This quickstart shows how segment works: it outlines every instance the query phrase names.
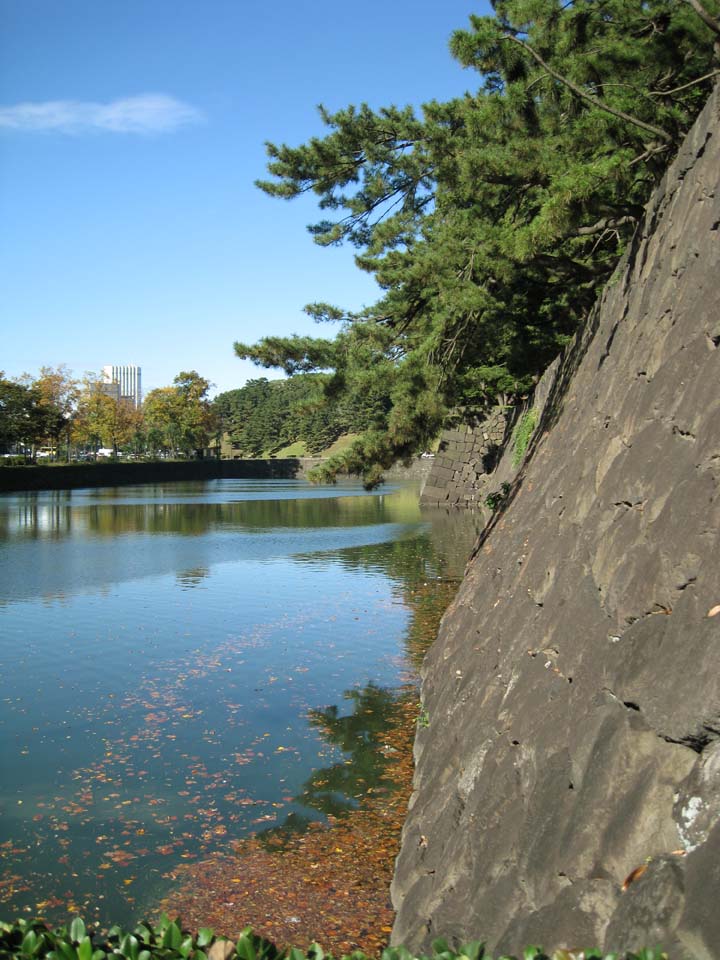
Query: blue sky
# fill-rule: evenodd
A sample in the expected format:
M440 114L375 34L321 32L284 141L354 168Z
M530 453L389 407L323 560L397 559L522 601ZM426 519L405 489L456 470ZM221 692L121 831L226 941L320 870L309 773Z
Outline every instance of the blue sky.
M374 107L449 98L477 85L478 76L462 70L450 57L446 43L452 30L466 26L470 13L488 13L486 0L366 0L361 4L327 0L257 2L239 0L0 0L0 306L3 332L0 366L11 377L65 362L78 376L108 364L139 363L145 390L168 384L180 370L195 369L225 391L241 385L249 378L268 374L233 356L234 340L253 341L266 334L326 333L302 313L304 303L322 299L353 309L377 299L373 281L354 267L352 249L324 249L314 245L304 226L320 217L311 198L287 202L266 197L252 183L265 174L264 140L297 144L323 131L315 108L320 101L333 110L366 100Z

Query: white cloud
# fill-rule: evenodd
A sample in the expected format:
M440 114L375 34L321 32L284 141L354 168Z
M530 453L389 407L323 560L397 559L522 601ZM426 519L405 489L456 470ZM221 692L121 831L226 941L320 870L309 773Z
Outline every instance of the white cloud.
M52 131L64 133L79 133L89 131L150 134L171 132L182 126L199 122L203 119L199 110L166 94L142 94L103 103L64 100L41 102L29 102L7 107L0 107L0 129L13 129L27 131Z

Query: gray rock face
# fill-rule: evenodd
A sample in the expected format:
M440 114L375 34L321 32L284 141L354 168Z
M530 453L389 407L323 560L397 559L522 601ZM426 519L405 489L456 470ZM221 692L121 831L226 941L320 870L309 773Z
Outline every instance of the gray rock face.
M551 948L664 946L675 957L720 957L720 610L720 284L720 98L714 94L650 205L639 235L586 327L560 365L526 463L513 483L507 507L490 521L424 667L423 701L430 724L417 732L415 786L392 890L397 916L392 941L426 949L434 937L485 939L491 949L518 952L530 942Z

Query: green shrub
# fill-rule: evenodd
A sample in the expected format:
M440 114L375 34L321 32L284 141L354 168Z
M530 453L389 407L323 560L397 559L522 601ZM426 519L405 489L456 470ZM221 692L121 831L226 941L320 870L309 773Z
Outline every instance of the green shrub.
M51 930L38 920L19 920L14 923L0 922L0 959L46 960L208 960L219 952L211 949L219 939L210 928L201 928L195 935L183 930L179 919L173 920L164 915L157 926L141 921L131 933L115 926L102 935L86 927L82 919L76 917L70 925ZM248 927L239 936L226 956L230 960L334 960L315 942L305 950L294 947L280 950L275 944L254 934ZM468 943L453 951L445 940L439 939L432 943L432 958L413 954L404 947L387 947L382 954L382 960L492 960L479 940ZM540 948L530 947L523 952L523 960L574 960L581 955L577 951L558 950L550 959ZM656 950L643 950L636 954L630 953L623 955L626 960L667 960L666 955ZM603 960L602 951L589 950L581 952L585 960ZM354 951L347 960L368 960L361 951ZM621 960L619 954L608 954L604 960ZM497 960L515 960L515 957L502 957Z
M535 430L538 422L538 418L537 411L533 408L528 411L522 416L513 433L513 456L512 460L513 466L518 467L522 461L527 450L531 437Z
M507 482L503 482L501 485L499 490L489 493L485 498L485 505L494 512L502 506L507 500L511 488L511 484Z
M384 475L382 467L378 464L373 464L363 473L363 485L364 489L369 491L375 489L379 486L384 483Z

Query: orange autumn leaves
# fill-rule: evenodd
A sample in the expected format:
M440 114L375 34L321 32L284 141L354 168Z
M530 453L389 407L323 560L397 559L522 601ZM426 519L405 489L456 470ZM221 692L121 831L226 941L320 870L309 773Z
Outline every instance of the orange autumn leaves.
M392 699L391 717L377 748L385 759L381 785L354 794L360 804L339 817L328 817L328 825L310 823L305 833L286 836L279 832L242 841L210 859L181 866L175 873L180 887L163 902L162 909L181 917L186 928L212 927L217 933L233 938L246 926L281 946L292 944L302 946L316 940L336 956L360 949L370 956L379 956L389 939L394 918L389 891L413 779L413 744L419 708L413 666L408 671L412 683ZM406 642L407 664L417 667L437 632L441 616L457 590L457 580L433 580L417 583L403 594L413 613Z
M337 956L359 948L370 955L378 955L387 942L392 927L393 913L388 893L412 781L412 749L418 701L414 692L407 692L397 699L394 718L382 744L388 759L384 787L367 793L356 810L340 818L331 818L328 825L312 824L306 833L284 840L278 836L264 843L257 837L237 844L225 853L177 871L182 887L164 902L163 909L182 916L185 927L211 926L217 932L232 937L248 924L257 933L280 944L307 944L316 939Z

